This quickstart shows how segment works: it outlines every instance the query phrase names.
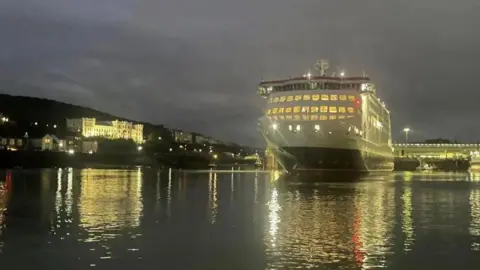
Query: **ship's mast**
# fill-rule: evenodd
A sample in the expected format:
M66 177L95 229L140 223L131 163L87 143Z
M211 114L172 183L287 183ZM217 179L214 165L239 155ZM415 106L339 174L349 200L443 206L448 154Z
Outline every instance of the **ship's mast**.
M322 59L321 59L317 61L315 65L316 69L320 72L320 76L325 76L326 71L329 67L329 63L328 60Z

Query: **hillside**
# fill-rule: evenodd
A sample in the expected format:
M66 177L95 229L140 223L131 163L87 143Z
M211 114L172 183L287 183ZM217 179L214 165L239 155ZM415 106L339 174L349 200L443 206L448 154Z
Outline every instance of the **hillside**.
M125 120L144 124L144 137L153 132L164 134L167 130L161 125L154 125L149 123L145 123L114 116L106 113L89 108L47 99L21 96L13 96L4 94L0 94L0 113L12 120L19 129L17 133L20 133L24 130L31 130L32 123L38 122L38 133L47 132L53 132L52 126L57 125L58 130L63 130L65 126L65 118L76 118L87 117L96 118L100 120ZM48 129L45 125L49 125Z

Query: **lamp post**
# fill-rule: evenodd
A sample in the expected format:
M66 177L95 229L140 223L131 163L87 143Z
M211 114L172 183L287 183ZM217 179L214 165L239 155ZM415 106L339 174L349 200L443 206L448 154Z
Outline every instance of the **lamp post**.
M405 133L405 140L407 144L408 142L408 133L410 132L410 128L404 128L403 130Z

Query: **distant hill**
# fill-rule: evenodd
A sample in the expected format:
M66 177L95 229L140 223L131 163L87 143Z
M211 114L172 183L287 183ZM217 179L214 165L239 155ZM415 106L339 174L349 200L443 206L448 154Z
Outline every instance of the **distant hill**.
M47 99L22 96L15 96L4 94L0 94L0 115L4 115L11 120L11 124L0 126L0 133L5 135L9 134L12 136L23 136L27 130L30 136L42 136L48 133L58 135L62 135L62 131L66 131L66 118L76 118L87 117L105 121L118 120L122 120L144 124L144 136L154 135L160 137L167 138L171 134L169 129L163 126L119 117L90 108ZM233 143L221 143L223 144L245 148L250 148ZM204 135L194 132L191 133L198 135ZM33 126L36 121L39 126Z
M119 118L103 112L84 107L47 99L21 96L15 96L3 94L0 94L0 113L7 115L13 120L18 122L35 121L46 123L57 123L64 122L66 118L77 118L84 117L101 118L102 120L119 119Z
M15 96L4 94L0 94L0 114L3 114L16 123L20 130L31 130L32 123L38 122L39 128L38 133L47 132L53 132L52 126L57 125L57 130L64 130L66 123L65 119L70 118L75 118L88 117L106 121L111 120L123 120L140 123L144 124L144 135L146 136L153 132L157 132L161 134L166 132L166 128L162 125L156 125L119 117L93 109L81 106L69 104L53 100L32 97L20 96ZM48 129L45 125L49 125Z

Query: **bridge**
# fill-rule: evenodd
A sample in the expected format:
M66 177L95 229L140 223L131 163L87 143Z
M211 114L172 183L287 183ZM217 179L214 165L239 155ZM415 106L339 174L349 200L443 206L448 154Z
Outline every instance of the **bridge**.
M439 159L451 159L468 158L471 154L471 152L480 151L480 144L452 143L397 143L392 145L394 149L395 156L400 157L428 158Z

